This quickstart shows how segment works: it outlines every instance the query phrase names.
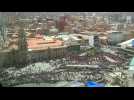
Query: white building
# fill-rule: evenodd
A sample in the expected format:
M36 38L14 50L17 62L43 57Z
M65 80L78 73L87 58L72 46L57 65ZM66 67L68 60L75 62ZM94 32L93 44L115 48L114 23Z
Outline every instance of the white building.
M93 47L94 45L94 36L89 36L89 46Z
M126 23L131 24L132 22L132 16L127 16L126 19Z

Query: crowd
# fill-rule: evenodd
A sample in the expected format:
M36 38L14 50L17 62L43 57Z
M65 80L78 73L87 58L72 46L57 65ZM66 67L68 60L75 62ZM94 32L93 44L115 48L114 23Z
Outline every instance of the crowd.
M102 53L93 57L85 56L79 56L76 54L71 54L67 56L65 56L65 58L53 60L51 60L47 62L34 63L27 66L23 68L18 69L16 68L10 68L5 70L2 75L6 75L5 76L1 76L1 81L5 81L3 82L9 81L6 83L13 84L18 84L30 82L32 83L34 82L39 83L37 82L51 81L56 81L65 80L69 81L74 80L85 81L89 80L100 81L105 81L104 74L105 73L111 72L114 71L123 70L124 64L126 63L125 60L119 57L116 56L118 55L114 55L107 53ZM78 67L73 69L72 67L66 67L67 64L71 64L71 65L75 64L94 65L99 65L99 68L95 69L86 68L78 68ZM113 63L109 61L104 57L107 56L117 61L117 63ZM104 71L103 73L101 72Z

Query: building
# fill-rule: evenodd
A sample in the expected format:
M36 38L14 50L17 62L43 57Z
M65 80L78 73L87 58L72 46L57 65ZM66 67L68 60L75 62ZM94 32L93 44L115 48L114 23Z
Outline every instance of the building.
M126 22L127 24L131 24L132 22L132 16L126 16Z
M133 57L130 62L128 67L129 69L128 68L129 74L129 78L134 78L134 57Z
M80 48L80 45L79 44L75 44L65 45L64 44L62 40L54 39L51 37L44 37L37 35L34 37L27 37L28 50L27 53L27 61L30 63L42 61L47 60L59 58L61 58L65 57L65 55L68 51L70 52L74 51L79 52ZM6 50L4 50L0 51L0 60L1 64L0 62L0 67L6 66L8 67L13 66L12 64L18 65L19 64L18 61L20 57L17 51L18 51L17 40L18 42L17 34L13 39L12 37L12 42L10 44L10 48L9 48ZM16 59L12 61L13 60L8 60L9 58L12 59L13 56ZM13 47L15 52L13 53L12 51Z
M128 71L128 81L127 79L128 83L128 87L134 87L134 57L132 57L132 58L128 66L127 65Z
M105 35L100 35L99 37L101 46L108 46L109 41L108 43L108 37Z
M98 35L95 35L94 38L94 46L96 47L100 47L100 40Z
M109 31L108 34L108 38L110 43L114 45L118 43L123 42L125 38L123 32L117 31Z
M119 48L119 49L121 52L126 54L126 56L129 55L127 56L133 57L134 53L134 39L129 39L131 40L128 40L124 42L118 44Z
M94 36L89 36L89 46L94 47Z
M6 45L7 39L8 41L7 34L7 29L6 25L8 24L7 18L4 13L0 13L1 14L0 17L0 48L2 48L2 49L6 47L7 47Z
M55 39L54 39L51 37L44 36L44 37L40 35L37 35L33 38L27 38L28 48L29 49L34 50L38 50L45 49L51 47L49 48L54 47L62 46L63 45L63 41Z

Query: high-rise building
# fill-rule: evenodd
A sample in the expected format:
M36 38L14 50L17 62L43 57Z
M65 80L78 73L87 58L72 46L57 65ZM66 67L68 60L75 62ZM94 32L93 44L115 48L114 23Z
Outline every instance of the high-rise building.
M6 28L7 20L7 16L5 15L6 14L1 12L0 15L0 46L1 48L5 47L5 43L7 40L7 33L6 29L8 28Z
M94 36L89 36L89 46L94 47L100 47L99 37L96 35Z
M63 16L62 15L59 19L59 21L57 23L57 28L60 30L58 31L63 31L64 29L65 24L66 26L66 18Z
M126 19L126 23L131 24L132 22L132 16L127 16Z
M110 24L110 20L109 17L104 17L104 22L105 20L106 24Z
M94 46L96 47L100 47L100 41L98 36L96 34L94 37Z
M95 11L94 13L93 11L92 16L95 17L96 15Z
M94 45L94 36L89 36L89 46L93 47Z

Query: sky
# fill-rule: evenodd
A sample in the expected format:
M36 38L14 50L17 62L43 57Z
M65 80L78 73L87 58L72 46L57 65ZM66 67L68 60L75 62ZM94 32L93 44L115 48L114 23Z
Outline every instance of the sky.
M42 15L43 13L43 15L47 14L52 15L60 15L64 13L62 12L17 12L20 14L27 16L37 16L41 14ZM99 16L104 16L107 15L105 16L115 14L120 14L118 13L125 15L130 15L134 17L134 12L88 12L89 15L93 15L91 14L94 13ZM66 14L73 14L77 15L81 15L85 12L66 12ZM1 13L0 11L0 15L4 13L7 15L14 15L17 13L15 12L3 12ZM79 14L80 13L82 14Z

